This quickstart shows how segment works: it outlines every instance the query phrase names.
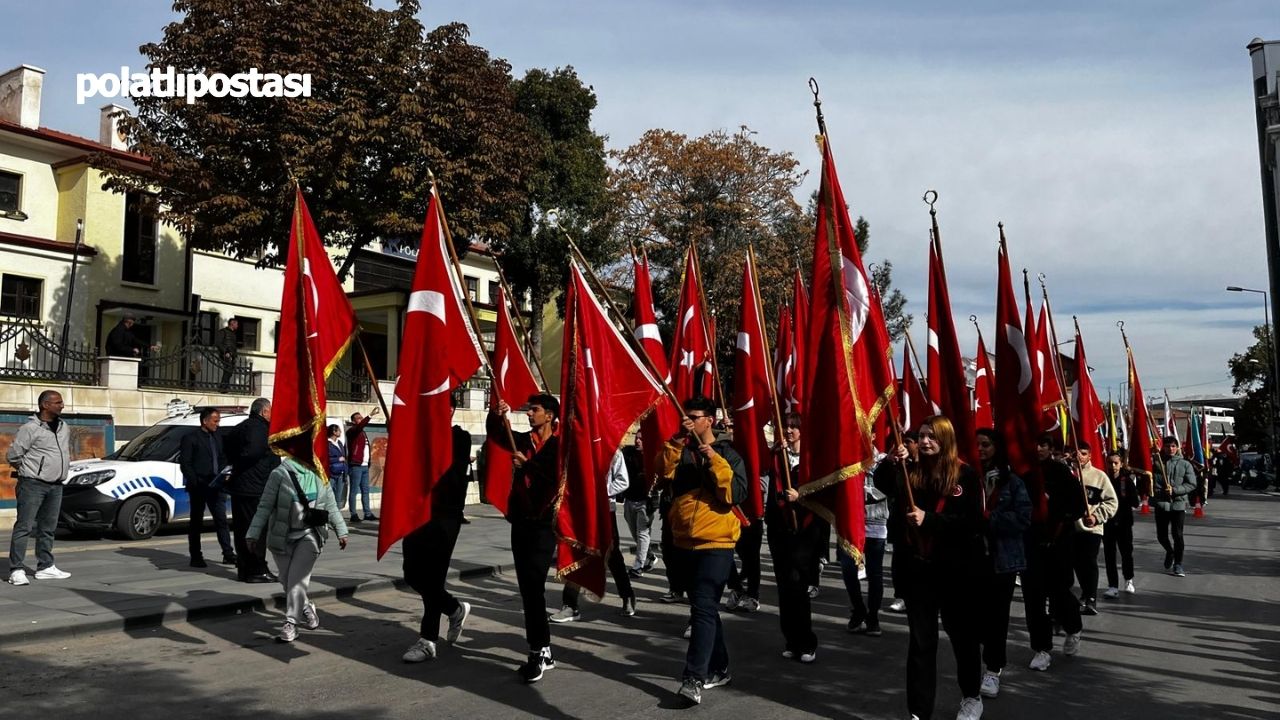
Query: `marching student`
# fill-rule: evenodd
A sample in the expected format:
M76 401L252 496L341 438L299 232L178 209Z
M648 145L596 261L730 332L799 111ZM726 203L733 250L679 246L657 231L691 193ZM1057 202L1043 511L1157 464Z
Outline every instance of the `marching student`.
M727 440L717 440L714 432L715 406L710 399L695 397L686 402L682 433L669 440L663 448L661 481L670 485L672 506L668 517L674 544L684 552L690 610L690 635L682 683L676 694L688 705L700 704L702 690L730 683L728 654L718 608L727 580L742 525L733 511L747 496L746 464Z
M417 663L436 657L441 616L448 617L447 641L452 644L458 640L471 610L470 603L458 601L446 588L447 576L460 528L465 503L472 436L456 423L452 428L452 465L432 490L432 509L430 521L408 534L402 542L403 570L406 582L422 599L424 610L418 639L401 657L406 663ZM450 393L451 414L458 407L458 395Z
M1131 594L1137 592L1134 583L1133 538L1134 508L1139 507L1139 493L1131 470L1127 464L1127 452L1121 448L1107 455L1107 471L1118 500L1117 513L1104 523L1103 544L1108 587L1102 597L1115 600L1120 595L1119 575L1117 571L1117 554L1119 554L1124 580L1124 592Z
M883 596L883 562L888 536L887 522L895 500L898 464L889 455L882 455L873 469L865 474L864 485L865 529L864 566L867 583L867 595L864 602L859 577L859 569L855 560L841 548L837 548L837 557L850 603L851 610L847 628L849 632L874 637L882 636L879 617Z
M979 428L976 433L977 449L984 471L985 509L987 517L986 537L989 550L990 564L986 579L986 592L982 599L980 636L985 667L979 692L985 697L996 697L999 693L1001 673L1007 662L1007 641L1010 611L1016 575L1026 569L1026 534L1031 525L1031 501L1024 482L1009 469L1003 435L991 428Z
M982 483L975 471L958 459L956 435L952 423L942 415L926 418L918 430L919 459L907 468L912 504L905 512L896 509L889 518L889 533L902 557L895 572L895 580L901 579L910 632L907 661L907 699L909 713L919 720L930 720L935 709L939 613L953 649L962 699L956 720L975 720L982 716L981 684L981 655L973 589L986 573ZM908 458L906 447L897 447L892 455L900 459Z
M525 408L531 431L509 433L503 417L511 408L505 401L489 412L486 429L488 438L513 454L514 475L510 492L507 518L511 526L511 548L523 609L526 637L530 650L527 661L516 670L526 683L534 683L541 679L546 671L555 667L550 644L550 632L545 600L547 574L554 560L557 546L554 524L554 507L559 488L558 429L559 401L551 395L540 393L529 397Z
M1173 436L1168 436L1163 439L1160 455L1153 464L1152 496L1155 501L1155 517L1158 541L1165 550L1164 568L1176 577L1184 577L1183 560L1185 547L1183 529L1188 499L1197 489L1194 467L1179 453L1179 440ZM1172 545L1169 541L1172 533Z
M1085 514L1076 523L1076 529L1073 540L1075 574L1080 587L1080 605L1082 614L1090 616L1097 615L1096 600L1098 580L1098 554L1103 538L1104 524L1116 514L1118 503L1115 491L1106 473L1091 465L1092 449L1089 443L1082 439L1077 448L1077 461L1081 471L1081 479L1087 495L1087 506Z
M796 486L799 470L801 434L801 418L795 414L788 414L782 443L775 451L769 491L765 504L769 546L777 585L779 619L784 639L783 657L810 664L816 660L817 637L812 628L810 587L815 584L818 552L822 530L822 520L798 502L799 496ZM787 486L782 463L787 463L791 485Z

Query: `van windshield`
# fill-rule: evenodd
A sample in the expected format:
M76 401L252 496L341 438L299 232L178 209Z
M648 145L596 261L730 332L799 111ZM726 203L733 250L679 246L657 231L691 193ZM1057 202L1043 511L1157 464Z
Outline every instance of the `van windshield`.
M116 455L114 459L129 461L169 461L177 456L182 438L186 435L196 430L198 426L188 425L154 425L132 440Z

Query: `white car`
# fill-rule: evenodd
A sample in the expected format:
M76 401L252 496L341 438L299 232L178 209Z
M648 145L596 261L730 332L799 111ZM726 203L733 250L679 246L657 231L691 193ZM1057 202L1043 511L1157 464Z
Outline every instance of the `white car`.
M145 430L121 449L105 458L73 462L65 485L58 526L75 531L107 531L115 529L131 540L146 539L155 534L164 524L189 519L190 502L178 461L181 439L199 428L198 412L193 412L185 416L165 419ZM247 418L247 412L222 414L218 433L225 439L232 429ZM328 422L342 424L341 420L330 418Z

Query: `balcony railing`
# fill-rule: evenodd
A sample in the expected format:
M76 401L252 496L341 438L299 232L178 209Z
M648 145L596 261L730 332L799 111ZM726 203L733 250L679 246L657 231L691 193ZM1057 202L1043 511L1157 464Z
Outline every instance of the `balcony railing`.
M326 380L326 399L361 403L370 401L371 389L371 384L367 375L363 371L353 372L346 369L341 365L337 365Z
M248 395L253 393L252 361L248 358L238 357L231 363L227 363L215 348L197 345L187 345L167 353L153 354L142 359L139 368L138 383L140 387L196 390L214 393Z
M70 342L63 348L52 332L37 321L19 318L0 318L0 378L7 380L94 385L97 379L97 354L90 343Z

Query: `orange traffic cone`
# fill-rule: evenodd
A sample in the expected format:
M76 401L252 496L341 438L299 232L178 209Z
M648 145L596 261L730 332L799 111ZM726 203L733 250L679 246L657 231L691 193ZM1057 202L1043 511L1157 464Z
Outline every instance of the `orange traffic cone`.
M1199 498L1197 498L1193 513L1193 518L1203 518L1205 514L1202 504Z
M1145 515L1151 513L1151 508L1146 497L1141 499L1140 514Z

